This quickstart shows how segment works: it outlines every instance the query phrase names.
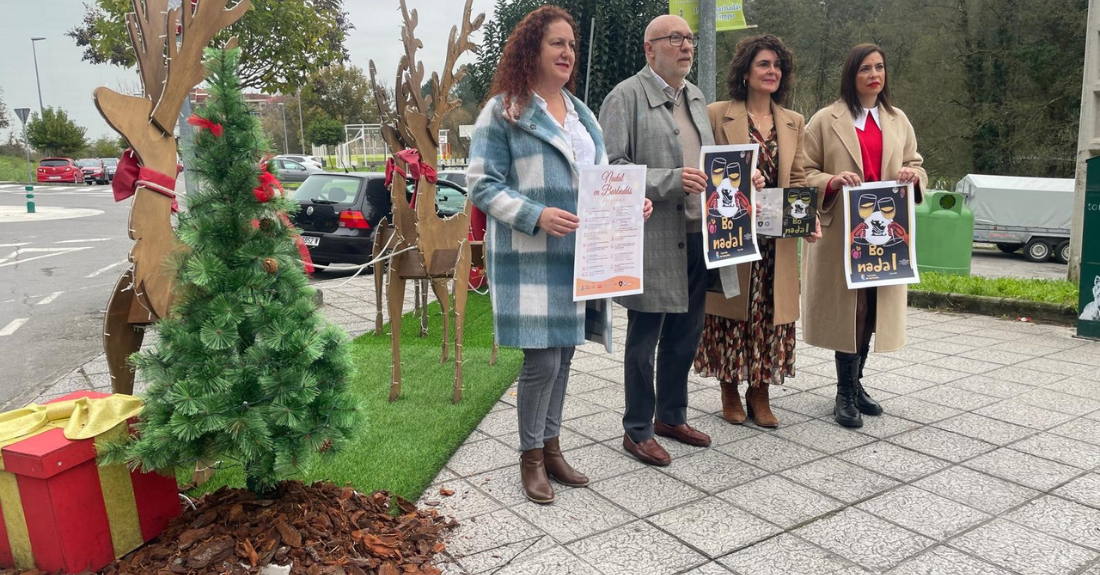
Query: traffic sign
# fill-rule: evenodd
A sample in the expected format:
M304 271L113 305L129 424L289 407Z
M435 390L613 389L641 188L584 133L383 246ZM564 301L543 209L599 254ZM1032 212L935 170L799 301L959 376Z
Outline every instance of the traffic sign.
M16 116L18 116L22 123L26 123L29 116L30 110L29 108L19 108L15 109Z

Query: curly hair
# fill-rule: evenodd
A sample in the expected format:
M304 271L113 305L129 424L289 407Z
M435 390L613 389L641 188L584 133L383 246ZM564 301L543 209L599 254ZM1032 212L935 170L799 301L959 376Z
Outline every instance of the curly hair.
M877 53L882 57L884 74L881 90L876 101L890 114L894 114L894 110L889 93L889 79L888 66L885 53L879 46L871 43L863 43L852 48L843 66L841 77L841 99L846 105L854 117L859 117L863 109L856 86L856 79L863 61L872 54Z
M506 42L488 95L489 99L501 93L504 97L504 109L509 111L514 105L519 112L525 110L530 103L532 91L536 84L543 39L549 26L559 21L564 21L572 28L575 38L577 34L577 27L571 15L563 9L552 5L546 5L528 14L515 28ZM575 64L565 88L571 92L575 92L577 71Z
M727 84L729 96L733 99L739 101L746 101L748 96L748 89L744 79L748 75L754 59L761 50L770 50L776 53L779 59L781 74L779 86L775 92L771 94L772 100L779 104L785 106L792 90L794 78L794 61L792 52L788 49L780 38L770 34L764 34L742 38L738 43L734 56L729 65L727 77Z

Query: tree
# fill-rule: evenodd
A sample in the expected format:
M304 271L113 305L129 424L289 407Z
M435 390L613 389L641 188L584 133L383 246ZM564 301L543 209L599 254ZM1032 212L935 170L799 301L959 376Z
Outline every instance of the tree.
M122 155L122 150L118 144L118 138L103 136L88 144L87 155L91 157L102 158L117 158Z
M68 117L63 109L46 106L40 118L38 113L32 113L27 126L27 139L31 146L50 155L70 156L85 149L86 145L85 135L86 129L78 126Z
M343 9L343 0L252 0L249 10L242 19L214 37L213 45L222 46L232 37L236 37L242 51L240 73L242 86L262 89L268 92L294 92L314 70L349 59L344 43L345 38L353 27ZM83 60L98 64L108 63L131 68L136 62L124 19L126 13L133 11L132 0L96 0L87 5L82 23L66 33L84 50Z
M9 127L10 123L10 117L8 114L7 106L2 97L3 91L4 90L0 89L0 130Z
M552 3L568 11L577 23L579 36L577 40L578 50L576 59L577 75L577 97L584 99L587 89L589 107L597 114L604 98L618 83L635 74L646 64L643 49L644 31L650 20L668 12L668 2L661 0L558 0L551 2L544 0L497 0L495 18L487 23L479 59L467 70L472 77L470 90L480 104L486 99L505 43L514 28L525 15L542 5ZM588 76L589 24L594 17L597 25L591 48L593 52L590 86L586 86Z
M308 138L313 144L331 146L335 145L344 141L345 137L345 133L344 124L327 116L322 115L315 119L309 126L307 130Z
M149 384L136 434L127 445L112 447L107 460L127 460L147 469L179 469L194 465L195 460L234 462L243 467L248 488L259 494L267 492L313 453L330 453L350 438L362 416L355 398L347 392L351 370L345 334L317 312L294 239L296 233L286 216L291 201L262 182L268 167L260 162L267 144L245 101L235 72L239 51L208 51L208 74L211 96L196 115L221 126L222 132L204 129L196 137L195 152L197 168L190 173L201 181L197 191L186 196L188 209L180 214L177 237L182 246L175 261L175 287L171 313L157 324L159 340L155 347L133 355L132 362Z
M324 114L342 124L357 124L378 123L377 109L373 101L373 94L370 83L361 68L341 64L326 67L311 74L308 81L301 90L301 97L308 125L318 114Z

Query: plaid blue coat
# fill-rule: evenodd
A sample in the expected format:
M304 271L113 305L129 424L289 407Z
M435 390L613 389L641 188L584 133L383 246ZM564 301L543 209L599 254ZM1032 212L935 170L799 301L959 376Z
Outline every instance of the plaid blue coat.
M576 213L579 174L567 136L553 118L533 102L511 122L505 117L501 95L486 103L471 134L468 174L470 200L489 216L486 234L486 265L494 314L495 334L500 345L537 349L580 345L585 340L585 303L572 301L572 284L574 269L575 233L562 238L553 237L537 228L537 221L544 207L553 207ZM570 94L573 105L595 143L597 163L606 165L607 159L600 127L592 112L579 100ZM610 339L610 325L606 325L606 337Z

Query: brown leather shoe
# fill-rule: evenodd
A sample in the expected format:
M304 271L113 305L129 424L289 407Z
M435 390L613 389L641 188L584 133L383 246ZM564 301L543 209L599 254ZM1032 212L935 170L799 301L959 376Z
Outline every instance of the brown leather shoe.
M768 428L774 428L778 427L778 420L772 412L769 403L769 388L767 384L763 384L759 386L751 386L747 389L746 394L747 414L757 426Z
M691 427L687 424L672 426L656 420L654 427L654 432L658 435L671 438L686 444L699 447L709 447L711 443L711 438L704 433Z
M586 487L590 481L588 477L572 468L565 460L560 449L559 437L545 439L543 451L544 457L544 465L547 475L561 484L571 487Z
M630 439L628 435L624 434L623 443L623 448L644 463L657 466L668 466L671 462L671 456L653 438L637 443Z
M531 501L542 504L551 503L554 499L554 491L548 479L544 465L544 456L543 449L534 449L521 452L521 479L526 497Z
M729 423L738 425L743 424L746 419L746 413L742 405L741 399L738 390L738 383L721 381L720 384L721 388L722 414L723 419Z

